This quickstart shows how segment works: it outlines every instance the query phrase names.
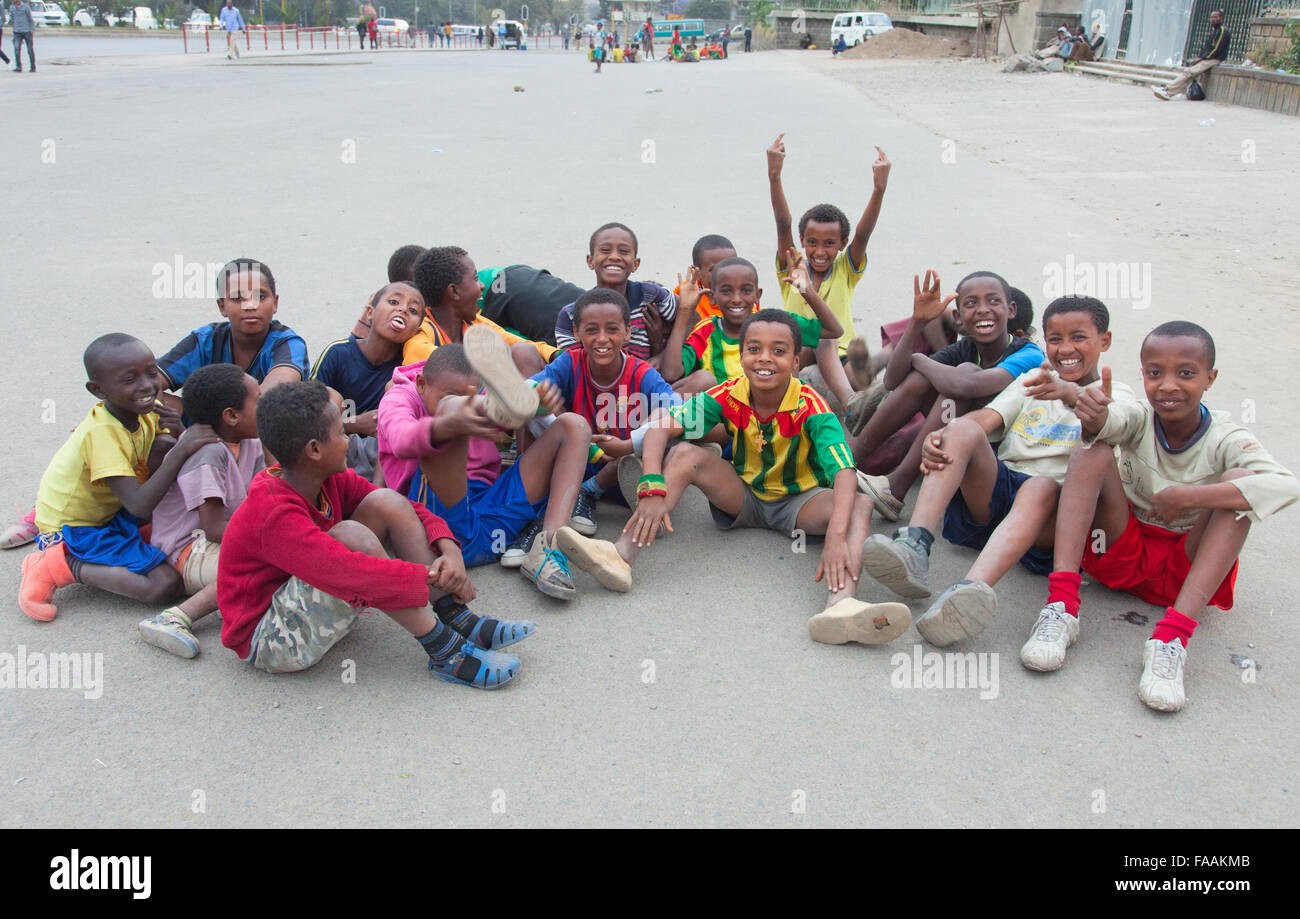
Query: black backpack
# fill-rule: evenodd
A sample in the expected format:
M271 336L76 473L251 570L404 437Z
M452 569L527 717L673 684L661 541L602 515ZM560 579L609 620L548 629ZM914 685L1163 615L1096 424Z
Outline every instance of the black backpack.
M1186 98L1190 101L1201 101L1205 99L1205 93L1203 88L1197 81L1193 80L1188 87L1186 93Z

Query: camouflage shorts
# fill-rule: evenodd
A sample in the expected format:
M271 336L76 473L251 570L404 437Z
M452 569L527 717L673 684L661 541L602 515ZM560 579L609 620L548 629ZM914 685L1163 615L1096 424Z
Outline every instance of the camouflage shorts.
M250 642L249 663L269 673L294 672L304 670L319 662L335 643L349 633L359 613L345 601L316 588L292 576L273 596L270 608L257 625Z

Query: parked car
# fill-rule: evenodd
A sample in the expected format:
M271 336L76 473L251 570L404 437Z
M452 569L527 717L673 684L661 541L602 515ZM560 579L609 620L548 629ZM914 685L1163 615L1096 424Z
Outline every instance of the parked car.
M407 20L395 18L378 18L376 22L377 33L381 34L390 33L402 35L409 33L410 27Z
M497 48L504 49L526 47L526 29L523 23L515 20L498 20L490 26L497 32ZM500 29L504 26L504 36Z
M155 17L151 8L147 6L137 6L127 10L122 16L115 19L110 25L118 25L145 30L159 29L159 23ZM111 17L105 17L107 21Z
M831 40L833 45L842 35L848 47L856 46L873 36L893 29L892 21L886 14L877 12L839 13L833 20L831 28Z
M97 24L98 14L98 9L95 7L83 8L76 9L72 20L72 26L85 27L93 27Z
M208 27L212 25L212 18L210 14L202 10L194 9L186 23L186 27L196 29Z
M46 3L41 0L31 0L30 4L32 17L34 26L39 27L46 26L69 25L70 21L66 13L54 3Z

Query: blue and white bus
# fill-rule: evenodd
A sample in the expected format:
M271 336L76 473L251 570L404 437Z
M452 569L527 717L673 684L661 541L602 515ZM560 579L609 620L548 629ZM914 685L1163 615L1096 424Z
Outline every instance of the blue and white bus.
M654 38L657 40L662 39L671 39L674 27L679 28L682 38L701 38L705 35L704 23L703 19L684 19L680 20L665 20L652 22Z

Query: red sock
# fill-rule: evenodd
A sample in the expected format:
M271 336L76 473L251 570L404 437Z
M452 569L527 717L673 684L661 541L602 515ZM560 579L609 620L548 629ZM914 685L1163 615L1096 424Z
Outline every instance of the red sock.
M1185 648L1199 622L1182 614L1170 606L1164 616L1155 626L1152 637L1161 642L1168 643L1177 638Z
M1077 618L1081 603L1079 594L1081 585L1081 574L1077 572L1061 571L1054 571L1048 575L1049 591L1047 603L1062 602L1067 613Z

